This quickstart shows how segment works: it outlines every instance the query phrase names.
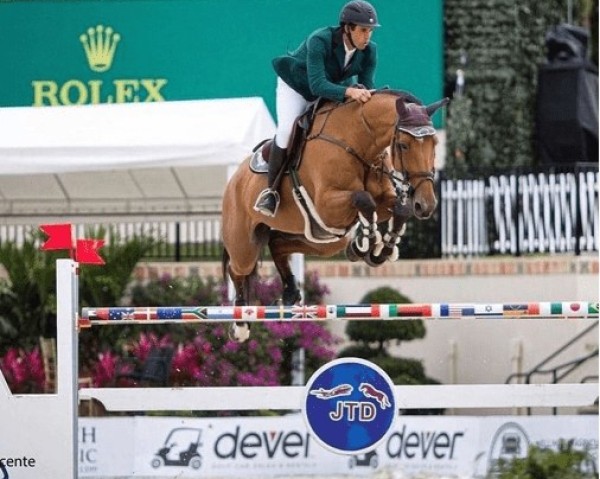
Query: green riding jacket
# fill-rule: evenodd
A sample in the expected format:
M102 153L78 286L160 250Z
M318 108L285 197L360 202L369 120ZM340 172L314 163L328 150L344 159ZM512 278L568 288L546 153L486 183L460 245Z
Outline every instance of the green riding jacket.
M359 83L370 89L374 89L374 77L377 59L376 44L371 41L364 50L356 50L347 68L344 70L345 51L341 27L325 27L314 32L294 51L283 56L277 57L272 62L276 73L292 88L300 94L308 101L312 101L320 97L342 102L347 87L355 83Z

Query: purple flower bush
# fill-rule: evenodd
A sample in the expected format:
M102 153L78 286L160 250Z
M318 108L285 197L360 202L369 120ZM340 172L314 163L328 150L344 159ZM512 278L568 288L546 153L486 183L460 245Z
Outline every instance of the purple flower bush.
M174 343L169 335L159 336L153 333L141 333L138 339L128 344L128 350L137 363L143 363L152 347L172 347L175 351L172 359L169 384L176 387L189 386L273 386L289 383L289 370L291 363L291 353L298 348L303 347L308 361L317 367L333 358L335 354L332 347L337 341L326 328L318 324L299 322L273 323L253 326L251 339L242 344L229 340L227 336L227 325L220 323L212 325L200 325L191 340ZM98 355L98 359L92 369L94 387L120 386L136 386L131 380L116 380L119 374L132 372L132 363L121 355L107 350Z
M42 356L38 347L36 347L29 351L21 349L13 348L8 349L5 355L0 358L0 368L13 394L35 393L39 393L44 391L46 381Z
M127 355L141 365L153 347L172 347L174 352L171 364L169 386L272 386L290 383L291 377L292 352L304 347L306 360L305 368L309 373L335 357L335 346L340 340L332 335L323 323L313 322L286 322L255 323L252 327L250 340L242 344L229 340L227 332L229 324L223 323L188 325L171 325L169 335L149 327L135 338L121 343L121 352L114 347L103 351L91 369L95 387L118 385L132 385L131 381L115 381L119 374L131 372L132 362L125 359ZM180 278L174 279L166 276L143 285L137 284L133 286L132 304L147 305L149 297L153 298L155 304L168 305L186 304L207 305L214 304L222 292L223 286L212 280L203 282L196 277L188 281ZM282 287L279 280L259 279L254 286L262 304L272 304L281 294ZM319 284L318 274L307 274L305 290L310 291L311 297L307 304L318 304L329 291L327 287ZM198 294L199 286L204 294Z

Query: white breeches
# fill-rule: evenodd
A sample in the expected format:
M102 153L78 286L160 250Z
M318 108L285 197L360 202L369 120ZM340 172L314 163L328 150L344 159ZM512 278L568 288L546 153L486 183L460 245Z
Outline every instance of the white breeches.
M281 78L277 77L276 98L277 129L275 143L281 148L287 148L292 131L294 122L299 115L303 113L309 103L303 97L284 82Z

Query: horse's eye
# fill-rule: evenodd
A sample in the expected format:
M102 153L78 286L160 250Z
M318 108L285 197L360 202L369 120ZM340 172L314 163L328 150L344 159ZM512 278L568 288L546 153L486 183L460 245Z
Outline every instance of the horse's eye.
M408 144L404 143L397 143L397 148L403 151L407 151L409 148Z

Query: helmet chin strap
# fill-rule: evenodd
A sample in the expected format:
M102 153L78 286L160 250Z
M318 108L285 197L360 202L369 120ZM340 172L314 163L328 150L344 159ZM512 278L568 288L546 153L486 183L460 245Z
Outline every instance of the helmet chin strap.
M353 48L353 49L357 49L357 47L353 41L350 28L349 25L345 25L344 29L344 33L348 39Z

